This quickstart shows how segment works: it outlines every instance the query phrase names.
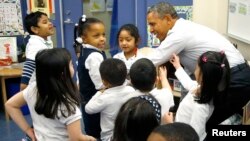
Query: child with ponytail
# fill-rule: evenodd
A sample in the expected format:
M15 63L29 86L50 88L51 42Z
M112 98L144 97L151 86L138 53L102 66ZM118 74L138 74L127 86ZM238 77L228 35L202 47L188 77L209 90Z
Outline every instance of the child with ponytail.
M92 97L96 92L104 87L99 71L100 64L106 57L104 50L106 41L105 32L105 27L102 21L98 19L94 18L88 18L84 14L79 20L77 25L74 30L75 41L74 46L76 50L78 57L78 64L77 68L79 81L79 85L80 93L82 97L82 110L85 130L87 134L95 137L100 139L100 131L101 133L100 124L100 113L90 115L85 112L85 106Z

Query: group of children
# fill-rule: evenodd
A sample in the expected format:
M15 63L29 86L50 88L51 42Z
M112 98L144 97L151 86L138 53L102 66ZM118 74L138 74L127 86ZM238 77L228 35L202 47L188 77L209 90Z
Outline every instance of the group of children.
M115 141L147 141L156 140L161 136L167 140L175 135L184 139L197 141L205 139L206 135L205 126L214 109L226 94L229 81L230 70L226 56L223 52L207 52L201 55L197 64L195 73L196 81L190 79L181 66L178 56L174 54L170 61L176 69L175 74L185 88L189 90L188 94L181 102L174 119L173 114L169 112L170 107L174 106L173 94L167 78L167 71L165 66L157 67L138 50L139 46L140 38L138 30L136 26L132 24L123 25L120 29L117 36L117 41L122 51L113 57L107 59L103 50L106 42L105 29L103 22L95 18L87 18L84 14L80 19L74 30L75 41L74 45L78 59L78 63L77 70L79 82L79 88L72 78L74 71L70 54L66 49L58 48L49 49L52 47L48 43L50 41L48 37L53 34L53 26L44 12L36 12L28 15L25 20L25 26L31 37L27 46L28 51L32 52L26 54L27 59L24 66L23 77L27 80L21 82L28 86L25 89L14 96L5 104L6 109L12 118L25 133L33 140L93 140L100 139L106 141L110 140ZM28 104L33 123L32 129L25 120L19 108L26 103ZM82 135L80 118L83 118L85 133L88 135ZM32 74L35 76L34 82L28 81ZM161 88L155 87L159 83L161 84Z

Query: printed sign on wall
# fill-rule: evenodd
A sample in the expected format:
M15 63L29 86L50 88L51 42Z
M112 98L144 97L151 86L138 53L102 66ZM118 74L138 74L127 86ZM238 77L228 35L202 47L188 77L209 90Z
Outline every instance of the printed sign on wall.
M20 35L23 31L23 26L21 10L20 1L18 0L1 0L0 3L0 36L7 36Z

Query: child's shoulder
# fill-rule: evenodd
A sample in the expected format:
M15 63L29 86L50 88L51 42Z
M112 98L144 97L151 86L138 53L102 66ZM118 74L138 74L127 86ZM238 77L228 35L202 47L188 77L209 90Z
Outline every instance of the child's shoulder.
M124 88L128 91L134 92L135 91L134 87L133 87L129 85L125 85Z
M28 44L26 45L36 45L41 44L43 46L50 46L48 47L53 46L53 42L49 36L47 38L47 40L46 40L40 36L36 35L30 35L30 37L28 41Z
M124 57L124 56L123 52L119 52L112 57L115 58L119 59Z
M166 97L167 96L173 96L172 92L170 92L172 91L167 88L164 88L160 89L154 88L151 92L150 90L150 94L152 94L154 96L161 96L159 95L164 96Z
M84 47L82 48L83 52L82 50L83 54L88 55L92 54L96 54L101 55L106 53L104 52L94 48L88 48Z

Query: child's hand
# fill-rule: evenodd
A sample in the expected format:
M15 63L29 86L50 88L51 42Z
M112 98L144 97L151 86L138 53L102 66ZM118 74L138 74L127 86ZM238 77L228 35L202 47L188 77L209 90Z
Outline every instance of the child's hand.
M164 124L173 123L174 121L173 113L171 112L166 112L162 118L162 121Z
M164 86L167 80L167 70L165 66L163 64L161 67L160 65L157 69L157 73L158 72L156 85L157 89L162 89Z
M178 56L174 53L171 59L170 60L170 61L173 65L175 68L175 69L179 69L177 68L181 67L180 61Z
M165 88L166 88L171 91L172 91L172 89L168 81L167 76L167 71L166 66L160 66L158 70L159 70L158 73L158 80L157 85L158 85L162 86L159 88L158 86L158 89Z
M167 71L166 66L160 66L159 69L159 78L161 81L166 79L167 77Z

